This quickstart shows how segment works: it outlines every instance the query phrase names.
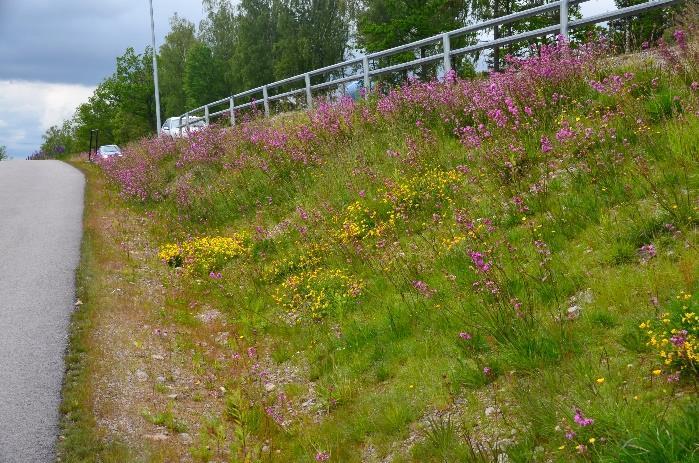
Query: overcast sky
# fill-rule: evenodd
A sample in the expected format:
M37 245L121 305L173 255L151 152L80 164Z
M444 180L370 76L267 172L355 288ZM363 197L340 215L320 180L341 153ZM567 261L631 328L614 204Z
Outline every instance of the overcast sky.
M149 4L148 0L0 0L0 145L6 145L10 154L16 157L25 157L39 147L42 135L47 128L72 116L77 105L87 100L97 84L114 71L116 58L130 46L141 52L151 42ZM169 29L169 19L175 12L197 24L203 17L201 0L153 0L156 35L156 46L160 45Z
M149 0L0 0L0 145L6 145L11 156L22 158L30 154L41 145L41 136L47 128L72 116L77 105L87 100L97 84L114 71L116 58L130 46L141 52L150 42ZM160 46L169 28L169 19L175 12L198 25L203 16L201 0L153 0L156 31L156 47ZM583 6L584 16L613 8L613 0L593 0Z

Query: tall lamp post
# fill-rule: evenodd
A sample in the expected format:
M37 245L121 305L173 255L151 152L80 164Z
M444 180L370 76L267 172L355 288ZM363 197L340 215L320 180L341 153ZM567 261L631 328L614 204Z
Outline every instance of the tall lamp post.
M151 27L152 39L152 50L153 70L154 82L155 94L156 112L157 134L160 135L161 127L160 101L159 94L158 71L157 67L156 52L155 39L154 26L153 11L152 0L149 0L150 6Z

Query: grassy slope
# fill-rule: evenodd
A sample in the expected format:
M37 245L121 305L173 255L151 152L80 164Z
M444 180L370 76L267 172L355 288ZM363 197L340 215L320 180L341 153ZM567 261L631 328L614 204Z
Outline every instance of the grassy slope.
M697 290L699 271L697 220L699 129L697 98L688 85L696 75L679 79L647 62L597 67L588 78L635 73L623 92L598 93L580 78L554 90L568 97L542 111L526 130L501 130L477 148L465 148L438 118L410 113L358 123L305 149L323 159L320 165L280 162L268 169L228 169L248 150L265 157L249 146L228 148L215 162L195 162L176 167L174 154L157 163L157 189L170 195L163 201L119 203L131 213L147 217L152 249L193 236L248 233L251 253L213 267L223 278L210 278L207 271L167 271L152 251L133 258L160 275L164 300L148 309L148 319L176 334L166 341L152 340L170 353L172 361L199 379L186 385L171 376L141 403L151 411L131 419L171 432L170 443L185 425L194 439L191 445L173 445L183 459L246 461L306 461L327 451L333 461L475 461L489 461L505 451L512 460L691 461L697 445L696 372L685 372L680 384L665 381L672 372L648 347L638 324L669 308L679 295ZM494 268L479 272L470 251L482 252ZM566 120L576 134L570 141L554 141ZM573 420L575 407L595 422L582 428ZM473 290L477 282L498 286L497 293ZM540 151L542 134L553 140L551 153ZM652 243L657 255L645 259L639 248ZM544 178L545 190L534 195L529 187ZM279 122L289 128L306 120L301 116ZM222 315L212 322L201 316L213 309ZM140 458L158 460L157 454L142 450ZM176 401L163 398L174 388L180 393ZM574 440L564 438L565 430L575 430ZM103 193L116 201L115 192L105 188Z

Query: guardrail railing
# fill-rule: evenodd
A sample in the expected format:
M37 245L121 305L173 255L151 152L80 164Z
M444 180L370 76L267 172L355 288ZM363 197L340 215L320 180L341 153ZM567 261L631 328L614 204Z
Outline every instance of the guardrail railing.
M569 21L569 6L581 3L589 0L557 0L550 3L515 13L474 24L399 46L355 58L267 84L212 102L191 110L180 116L180 126L183 119L188 130L190 121L204 119L207 125L213 117L228 115L232 126L236 123L236 111L252 107L262 101L265 116L270 117L270 103L279 100L304 94L307 108L313 108L313 91L333 87L349 82L363 82L363 89L370 89L372 77L384 74L418 67L428 63L442 61L445 74L452 69L452 59L456 56L499 47L529 39L558 33L567 39L571 29L636 15L649 10L673 5L683 0L651 0L647 2L580 19ZM559 24L454 49L450 46L454 38L550 12L559 9ZM370 68L370 61L394 55L428 45L439 45L441 41L442 51L437 54L421 57L407 62L381 67ZM361 64L361 71L348 76L332 77L327 81L315 84L310 81L312 77L340 70ZM300 81L304 82L302 87L270 96L270 90ZM254 95L262 97L240 104L235 102ZM212 112L211 109L226 105L224 109ZM195 115L204 111L202 116Z

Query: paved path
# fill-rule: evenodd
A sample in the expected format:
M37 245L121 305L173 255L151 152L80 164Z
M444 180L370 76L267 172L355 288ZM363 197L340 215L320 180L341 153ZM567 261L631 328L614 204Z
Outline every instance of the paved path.
M61 387L64 371L63 357L66 345L68 324L74 301L75 271L78 264L81 238L84 178L79 171L60 161L2 161L0 165L0 463L53 462Z

